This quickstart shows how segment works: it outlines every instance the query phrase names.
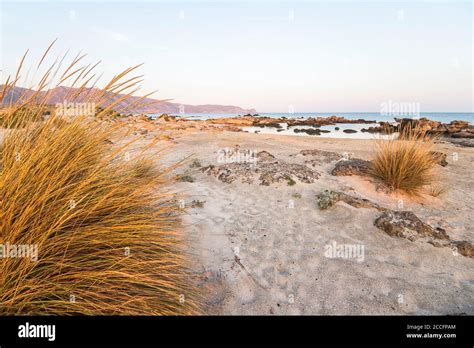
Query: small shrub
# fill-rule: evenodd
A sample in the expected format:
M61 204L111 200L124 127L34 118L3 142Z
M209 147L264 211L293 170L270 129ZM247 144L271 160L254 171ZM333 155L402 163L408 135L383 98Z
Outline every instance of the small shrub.
M288 176L286 177L287 183L288 186L292 186L296 184L296 183L292 177L290 176Z
M397 139L383 140L378 140L375 157L369 169L369 173L375 178L381 181L391 190L402 190L409 194L416 195L420 194L424 186L429 185L433 182L434 178L433 170L436 162L432 155L433 141L425 132L418 128L406 128Z
M339 196L336 192L329 190L326 189L317 195L317 199L319 208L323 210L327 209L331 207L339 200Z

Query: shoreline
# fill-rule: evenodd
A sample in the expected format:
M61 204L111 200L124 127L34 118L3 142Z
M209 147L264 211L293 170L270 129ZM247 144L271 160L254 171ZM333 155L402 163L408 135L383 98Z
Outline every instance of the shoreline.
M347 119L341 116L336 116L301 119L274 118L248 115L237 117L230 117L214 118L203 120L194 120L164 114L151 121L155 123L166 125L181 129L189 128L204 129L215 127L238 132L242 131L246 132L268 134L282 134L299 136L306 135L324 138L363 139L389 139L407 128L418 127L428 134L438 136L444 139L460 139L459 143L463 143L467 146L474 146L474 126L467 121L457 120L446 123L430 120L426 118L414 119L407 118L397 119L393 123L361 119ZM148 116L141 115L145 119L150 120Z

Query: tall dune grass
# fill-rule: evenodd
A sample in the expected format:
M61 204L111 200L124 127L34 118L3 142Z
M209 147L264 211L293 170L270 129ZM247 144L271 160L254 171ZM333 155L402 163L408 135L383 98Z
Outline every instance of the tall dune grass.
M106 140L117 130L106 123L87 117L60 118L53 115L46 120L41 119L47 100L29 97L9 104L1 120L3 127L11 128L4 136L0 154L0 200L0 244L37 246L38 260L27 257L0 257L0 315L186 315L200 313L196 292L188 267L177 206L166 188L170 184L169 168L161 169L156 167L151 159L142 154L125 155L126 145L118 148ZM131 69L115 77L107 86L109 92L126 87L133 88L125 77ZM66 79L58 79L62 85L67 81L76 80L83 69ZM13 78L6 86L11 89L18 79ZM97 91L89 100L101 101ZM111 106L98 103L105 111ZM74 69L69 66L63 75ZM22 114L17 114L20 109L28 110ZM13 119L17 127L12 128Z
M434 166L436 162L431 152L434 146L433 141L423 130L417 127L407 127L400 132L398 138L391 138L388 140L376 140L376 152L369 171L371 175L382 182L392 190L400 190L412 195L417 195L421 194L425 186L432 184L435 180Z

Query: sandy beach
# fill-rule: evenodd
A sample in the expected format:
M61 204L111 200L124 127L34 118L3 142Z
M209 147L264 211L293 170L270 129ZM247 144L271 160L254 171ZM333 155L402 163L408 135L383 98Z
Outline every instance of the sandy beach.
M411 211L432 228L443 228L452 240L474 242L472 166L474 149L440 141L435 149L446 154L448 166L436 168L442 180L450 189L443 197L436 198L428 195L415 199L399 194L389 194L377 190L371 179L361 176L333 176L330 171L345 157L370 160L374 150L374 140L335 139L247 133L200 129L183 131L172 140L172 147L161 163L172 163L191 156L178 172L187 174L194 182L177 182L176 189L188 209L185 217L186 233L195 268L205 293L209 312L217 314L300 314L304 315L319 314L448 314L474 314L474 259L462 255L448 247L436 247L423 241L413 241L388 235L373 224L380 212L376 209L355 207L340 201L333 207L323 211L318 208L316 195L324 189L339 191L354 197L365 198L387 209ZM257 152L265 151L285 165L303 165L318 174L313 183L307 183L300 180L277 182L267 185L238 176L230 183L222 181L207 170L207 166L219 166L220 152L235 148ZM328 245L358 246L364 249L362 257L327 257ZM266 166L264 162L258 171Z

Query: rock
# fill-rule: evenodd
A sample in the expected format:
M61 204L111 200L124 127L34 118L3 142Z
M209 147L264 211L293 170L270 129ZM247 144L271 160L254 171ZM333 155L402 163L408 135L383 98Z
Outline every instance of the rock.
M317 195L317 197L318 205L321 210L325 210L334 205L339 199L339 194L336 192L329 190L326 189Z
M159 120L163 120L167 122L176 122L176 118L178 117L174 116L171 116L165 113L161 115L156 119Z
M322 132L318 129L301 129L295 128L297 129L293 129L293 132L296 133L305 133L309 135L320 135L321 133Z
M414 119L404 118L402 119L395 119L399 124L399 130L411 129L416 127L430 134L442 134L450 136L460 132L469 128L469 122L465 121L455 120L447 124L436 121L433 121L426 118ZM464 135L464 133L461 135L460 136Z
M228 163L218 166L209 166L201 168L202 172L216 177L221 181L227 183L231 183L238 179L242 182L251 184L258 180L261 185L268 186L276 183L283 182L287 183L294 182L294 177L304 183L312 183L320 177L320 173L304 165L284 162L279 160L269 153L265 151L257 152L256 161L252 162Z
M397 237L405 238L413 242L418 241L424 241L436 247L449 247L464 256L474 258L474 247L471 242L463 241L452 241L444 229L440 228L434 228L423 222L411 211L389 211L387 210L375 220L374 225L389 235Z
M335 130L340 130L340 127L335 127Z
M346 133L350 133L348 134L353 133L357 133L357 130L349 129L344 129L343 132Z
M467 257L474 258L474 246L470 243L466 241L455 241L451 244L453 248L457 248L456 249L459 253L460 254Z
M474 139L474 133L469 132L465 131L459 131L461 132L452 133L451 137L452 136L454 138L463 138Z
M413 241L420 239L435 240L441 240L448 241L449 237L446 233L444 229L439 228L435 229L423 222L411 211L386 211L375 220L374 225L386 233L391 236L401 237Z
M347 194L342 192L338 193L339 200L340 200L354 207L359 208L371 208L376 209L380 211L387 211L388 209L382 207L376 203L364 198L356 197Z
M331 175L337 176L366 175L370 168L371 162L366 160L358 159L352 159L348 160L342 160L336 163L336 167L332 170Z
M253 126L262 128L267 127L271 127L279 129L283 128L282 127L279 122L274 122L260 123L260 122L256 120L253 125Z
M431 154L436 163L444 167L448 165L448 163L446 160L447 155L445 153L434 151L430 151Z

